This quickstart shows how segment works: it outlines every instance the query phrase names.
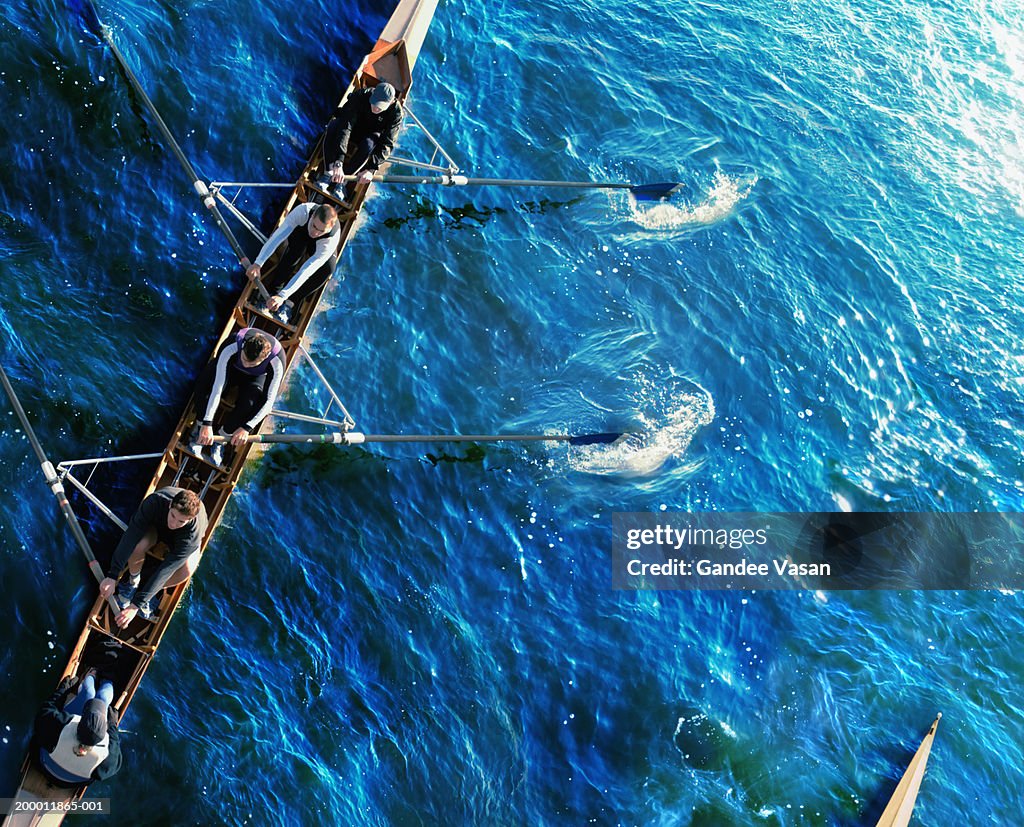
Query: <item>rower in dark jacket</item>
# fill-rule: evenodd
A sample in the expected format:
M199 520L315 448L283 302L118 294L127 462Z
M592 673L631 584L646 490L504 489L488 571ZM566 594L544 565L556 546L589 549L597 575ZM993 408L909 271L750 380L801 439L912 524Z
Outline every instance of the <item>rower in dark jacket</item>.
M130 521L116 548L99 590L102 597L107 598L113 595L123 568L127 566L129 579L117 589L116 598L122 610L115 619L119 627L126 627L138 613L145 619L152 617L154 606L151 602L163 589L175 586L188 579L197 568L201 554L201 544L208 522L204 505L194 492L176 487L164 487L144 499ZM147 553L159 543L166 544L167 551L161 563L143 585L140 579Z
M66 704L62 702L75 682L73 677L66 677L40 710L35 720L34 737L38 750L36 756L41 768L51 781L62 786L77 786L109 778L118 772L122 763L116 711L110 704L113 697L113 687L109 681L102 681L99 690L95 690L95 674L91 669L81 683L77 695Z
M324 149L328 171L334 184L341 184L343 175L358 175L358 180L345 186L345 198L350 199L354 193L356 184L368 184L372 177L391 154L404 118L404 110L396 98L395 88L388 82L380 82L374 87L353 92L327 127ZM336 188L331 189L337 194Z

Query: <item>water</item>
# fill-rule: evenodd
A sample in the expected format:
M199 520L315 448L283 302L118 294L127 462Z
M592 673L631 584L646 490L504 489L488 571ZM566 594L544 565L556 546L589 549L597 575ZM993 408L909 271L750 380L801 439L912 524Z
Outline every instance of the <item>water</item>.
M883 802L936 710L945 713L918 806L922 824L1016 823L1023 728L1019 593L614 593L610 587L610 515L625 510L1019 510L1022 500L1021 284L1024 271L1024 18L1015 4L687 4L680 1L440 5L417 68L412 108L471 176L684 182L670 204L635 204L619 192L379 189L311 338L314 357L366 433L643 430L624 445L602 448L393 445L356 450L275 447L250 469L125 721L129 768L90 794L112 797L117 819L143 824L857 824ZM4 164L0 171L0 318L4 363L53 459L161 450L240 282L239 270L104 48L84 34L63 4L11 3L1 15ZM99 11L189 156L206 179L288 181L352 73L391 11L390 4L285 3L270 7L236 3L106 4ZM12 788L36 707L52 689L94 592L11 414L0 425L0 576L6 585L0 765ZM127 516L149 467L109 479L110 501ZM287 404L308 412L324 398L309 372L293 382ZM245 202L266 228L280 206L270 193ZM115 538L93 524L101 556Z

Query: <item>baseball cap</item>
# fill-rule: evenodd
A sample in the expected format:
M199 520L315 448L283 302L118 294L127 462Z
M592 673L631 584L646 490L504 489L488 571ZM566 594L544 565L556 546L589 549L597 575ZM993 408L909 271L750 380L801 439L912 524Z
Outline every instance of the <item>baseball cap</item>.
M384 106L385 108L393 103L396 97L396 92L394 87L390 83L382 82L375 86L370 97L370 104L376 106Z

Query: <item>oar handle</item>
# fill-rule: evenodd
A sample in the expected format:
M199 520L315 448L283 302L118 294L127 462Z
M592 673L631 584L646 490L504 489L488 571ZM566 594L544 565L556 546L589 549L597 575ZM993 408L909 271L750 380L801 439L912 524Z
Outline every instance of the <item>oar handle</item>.
M253 279L254 285L258 293L265 303L271 296L269 292L262 282L260 276ZM245 260L242 261L243 265L245 264Z

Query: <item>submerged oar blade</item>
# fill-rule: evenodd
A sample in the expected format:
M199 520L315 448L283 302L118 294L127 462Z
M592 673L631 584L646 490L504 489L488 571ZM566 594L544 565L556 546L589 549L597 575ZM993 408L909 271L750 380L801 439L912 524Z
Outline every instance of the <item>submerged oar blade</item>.
M649 201L662 200L666 199L683 187L683 183L673 182L642 185L631 187L630 191L634 198L639 201Z
M568 441L570 445L580 446L584 445L601 444L610 444L615 442L619 439L624 436L624 433L606 433L588 434L570 437Z
M70 9L82 22L86 29L102 40L102 26L95 8L90 0L68 0L68 4Z

